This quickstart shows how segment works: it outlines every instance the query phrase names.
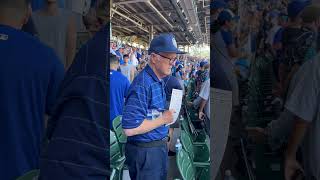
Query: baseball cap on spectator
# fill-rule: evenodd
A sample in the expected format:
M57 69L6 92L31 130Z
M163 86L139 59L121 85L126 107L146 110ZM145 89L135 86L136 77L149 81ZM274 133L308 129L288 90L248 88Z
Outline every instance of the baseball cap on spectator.
M203 67L207 64L209 63L207 61L203 61L201 62L200 63L200 67Z
M178 60L177 59L175 66L177 66L181 64L182 63Z
M210 9L213 9L226 8L228 7L227 3L222 0L213 0L210 5Z
M149 55L152 53L158 53L163 52L168 53L185 54L185 52L180 51L177 46L177 43L174 36L172 34L164 33L157 36L151 41L149 50L148 51Z
M235 20L239 20L241 18L238 16L234 16L233 14L226 10L223 10L219 15L217 20L220 22L229 21Z
M311 4L311 1L307 0L308 1L299 1L295 0L289 3L287 8L288 16L292 18L297 17L302 11L305 7Z

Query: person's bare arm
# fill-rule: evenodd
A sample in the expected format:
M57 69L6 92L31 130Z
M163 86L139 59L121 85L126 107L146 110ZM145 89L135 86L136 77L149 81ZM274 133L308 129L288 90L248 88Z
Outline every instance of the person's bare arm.
M132 82L135 76L135 67L133 67L132 66L131 70L130 74L131 72L130 78L130 82Z
M159 127L160 126L171 123L173 121L173 117L174 111L172 110L168 111L166 111L159 117L153 120L149 120L145 119L139 127L131 129L124 129L124 131L127 136L133 136L146 133L151 131Z
M296 116L295 121L293 128L292 134L289 140L287 148L285 154L285 179L287 180L291 180L292 177L296 170L301 170L302 172L302 168L296 159L296 155L298 148L302 141L304 137L306 131L309 125L309 123L298 117L297 118Z
M202 120L203 120L203 116L205 115L203 111L205 106L207 102L208 101L202 98L201 99L201 100L199 108L199 119Z
M72 64L75 54L76 48L77 34L76 29L76 25L74 16L70 16L68 25L67 29L66 50L66 69Z

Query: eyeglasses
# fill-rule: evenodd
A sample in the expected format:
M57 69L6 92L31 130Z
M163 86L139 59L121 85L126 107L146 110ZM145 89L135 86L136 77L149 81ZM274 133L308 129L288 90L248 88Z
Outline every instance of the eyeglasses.
M176 61L176 57L172 59L169 58L160 54L156 53L157 55L161 56L161 57L166 59L169 60L169 61L171 64L175 62Z

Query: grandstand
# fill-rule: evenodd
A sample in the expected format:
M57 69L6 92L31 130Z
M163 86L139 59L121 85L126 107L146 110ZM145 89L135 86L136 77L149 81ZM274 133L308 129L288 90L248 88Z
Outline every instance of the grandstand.
M167 179L182 179L186 180L193 179L210 179L210 143L209 132L207 129L209 125L199 119L197 109L189 105L199 96L195 92L197 81L191 74L192 70L198 71L197 66L203 61L209 62L209 48L203 48L208 47L210 39L209 26L210 17L209 0L198 1L190 0L113 0L111 8L111 47L114 52L121 47L125 48L124 52L130 54L134 48L138 48L137 52L147 56L142 59L148 61L147 50L152 39L162 33L170 33L174 35L177 42L178 48L188 53L184 55L178 55L176 66L182 65L183 80L183 84L185 91L181 113L178 119L180 123L179 128L175 128L169 150L174 148L177 139L180 139L182 146L182 151L176 152L176 156L169 156L169 166ZM111 179L121 179L125 180L130 179L128 172L128 168L125 162L125 154L123 149L126 144L126 137L121 126L121 115L113 120L113 131L110 132L110 156L112 172L113 172ZM200 55L201 51L206 53L206 55ZM199 53L194 53L196 49Z

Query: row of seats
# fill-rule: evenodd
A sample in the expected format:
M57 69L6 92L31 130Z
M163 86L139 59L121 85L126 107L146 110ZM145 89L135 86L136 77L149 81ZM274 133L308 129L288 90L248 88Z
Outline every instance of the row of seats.
M110 132L110 167L112 170L110 180L121 180L122 178L122 173L124 169L128 169L125 166L125 152L124 152L126 141L127 143L127 137L124 133L122 127L121 120L122 118L123 117L119 116L114 119L112 124L113 128L113 132L111 129Z
M210 139L205 130L205 129L200 126L195 127L194 124L199 123L197 117L196 119L195 113L192 109L187 107L186 103L184 103L184 117L181 116L180 121L181 128L180 139L182 145L182 149L177 153L176 161L178 168L183 180L210 180Z
M194 179L205 180L210 180L210 139L206 132L205 132L204 128L195 128L193 124L198 122L191 120L191 114L187 108L186 104L184 102L185 113L185 117L181 116L180 120L181 130L180 138L182 145L182 150L177 153L177 158L176 160L179 171L181 175L184 180L190 180ZM110 180L121 180L121 176L124 169L127 169L124 164L125 160L125 155L124 151L127 138L122 128L121 121L121 116L119 116L114 119L112 124L113 128L113 131L110 130L110 161L112 173Z

